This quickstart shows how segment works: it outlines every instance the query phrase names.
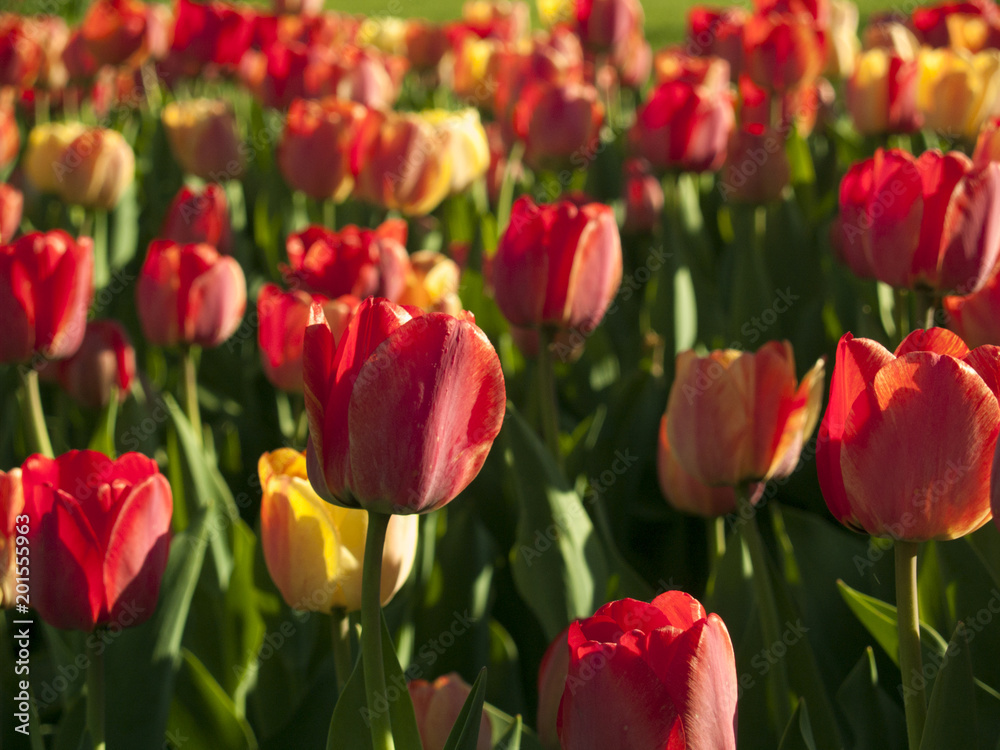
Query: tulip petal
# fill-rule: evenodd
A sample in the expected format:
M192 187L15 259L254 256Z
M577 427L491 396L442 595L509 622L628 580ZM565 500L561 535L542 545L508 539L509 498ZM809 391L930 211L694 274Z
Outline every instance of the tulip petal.
M994 162L965 176L954 190L944 218L941 251L939 288L956 290L960 294L978 292L993 275L1000 257L1000 163Z
M0 337L0 362L16 362L30 359L35 344L35 306L34 297L31 293L31 282L27 276L21 263L15 259L12 247L0 247L0 277L4 283L0 284L0 318L4 323L4 335Z
M956 334L946 329L940 328L932 328L930 329L918 329L910 333L900 344L895 351L895 357L901 357L912 352L924 351L949 356L960 359L969 354L969 348L963 340Z
M188 300L188 316L184 322L190 328L185 333L185 340L207 347L217 346L230 337L239 326L246 308L246 280L239 263L232 257L224 256L218 258L214 265L191 282Z
M449 501L471 481L479 471L502 424L505 407L504 380L495 349L482 332L472 324L441 313L431 313L404 324L381 343L362 366L350 395L349 418L350 486L358 496L366 498L366 509L385 512L427 512ZM338 358L350 334L351 326L338 352Z
M734 488L727 486L711 487L701 482L684 470L674 455L669 442L666 414L660 423L657 464L661 491L672 507L685 512L710 517L725 515L736 511L736 497Z
M946 246L942 236L946 226L946 219L953 194L963 177L971 167L971 161L962 153L953 151L942 154L934 149L923 153L915 162L923 185L923 213L920 229L920 244L913 264L914 278L921 279L935 288L942 288L939 273L941 269L942 253Z
M675 590L671 590L660 594L650 604L659 610L666 616L666 620L672 626L683 629L689 628L707 616L705 609L699 601L687 593Z
M866 216L870 224L871 241L868 260L876 278L895 287L906 287L910 285L917 259L924 203L924 194L916 159L906 152L894 149L886 151L880 149L875 153L872 191L866 209Z
M975 370L994 394L1000 399L1000 347L991 345L985 345L976 348L964 357L963 361Z
M620 235L613 214L609 208L594 203L581 209L581 215L588 218L578 241L569 243L570 247L578 248L573 257L568 279L564 288L567 292L562 317L570 327L580 327L586 335L600 322L620 285L623 271ZM594 307L603 303L604 307Z

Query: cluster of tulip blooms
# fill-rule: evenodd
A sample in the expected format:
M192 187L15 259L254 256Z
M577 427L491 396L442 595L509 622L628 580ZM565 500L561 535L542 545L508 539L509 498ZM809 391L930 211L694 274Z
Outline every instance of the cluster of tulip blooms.
M335 13L310 0L275 0L272 12L220 2L95 0L74 28L58 17L0 14L0 398L0 648L19 657L0 683L16 687L15 722L0 729L69 746L466 748L794 748L991 746L1000 730L1000 634L990 630L1000 589L1000 457L1000 11L991 0L955 2L872 16L859 34L859 9L848 0L755 0L753 8L692 8L685 43L652 51L638 0L539 0L540 31L519 0L469 0L455 23Z

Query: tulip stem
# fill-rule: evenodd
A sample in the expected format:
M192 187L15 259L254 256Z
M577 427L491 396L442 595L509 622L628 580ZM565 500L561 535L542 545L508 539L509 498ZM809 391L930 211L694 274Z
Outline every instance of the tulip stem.
M342 607L334 607L331 613L331 628L332 648L338 691L338 696L342 694L353 667L350 638L350 625L346 610Z
M706 597L710 596L713 592L720 565L726 551L726 528L724 515L713 518L706 519L709 557L709 576L706 588Z
M518 140L512 146L505 169L498 200L497 219L497 237L502 236L509 222L512 208L514 187L517 172L524 154L525 146L523 141Z
M38 373L35 368L25 365L19 368L21 376L27 410L27 418L28 436L31 450L50 458L55 458L45 421L45 417L41 402L38 380Z
M895 541L895 570L897 613L897 624L899 636L899 662L902 678L909 749L916 750L920 748L927 710L922 669L918 596L917 591L917 558L918 546L917 542Z
M93 214L93 231L94 261L93 281L95 289L100 289L107 285L110 279L110 252L108 240L108 211L103 209L94 209Z
M373 750L394 750L390 715L386 706L386 689L382 648L381 600L381 571L383 550L387 527L392 515L369 511L362 577L362 657Z
M936 308L934 294L931 290L919 289L916 291L917 319L923 328L928 329L935 327L935 312Z
M197 373L195 361L191 347L182 348L181 356L183 375L183 392L185 411L195 436L198 445L202 444L203 437L197 389Z
M105 695L104 644L100 643L91 652L86 681L87 685L87 724L94 750L105 750Z
M742 483L736 489L742 523L741 529L742 537L748 549L753 569L753 586L755 591L762 634L765 647L770 648L781 641L781 630L775 593L772 585L766 550L756 520L757 510L751 503L748 484ZM772 671L773 678L767 681L773 720L780 732L787 726L792 710L792 696L786 666L783 660L779 660Z
M538 373L537 377L539 404L543 436L546 444L558 465L562 467L562 459L559 439L558 412L555 376L550 347L553 337L552 330L545 326L540 326L539 332Z
M323 201L322 213L323 217L323 225L332 231L336 231L336 203L331 199L327 199Z

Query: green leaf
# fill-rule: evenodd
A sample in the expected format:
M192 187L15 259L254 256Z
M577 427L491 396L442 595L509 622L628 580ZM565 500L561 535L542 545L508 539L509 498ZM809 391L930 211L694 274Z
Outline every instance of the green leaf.
M947 747L978 747L976 709L976 693L970 647L967 642L967 633L960 623L946 649L940 664L925 665L925 671L932 666L939 672L931 693L926 722L920 746L921 750L934 750Z
M492 746L498 750L517 750L516 746L512 744L508 745L503 743L510 741L515 735L519 735L518 743L523 750L543 750L540 741L531 728L524 726L520 714L513 717L488 703L484 703L483 709L490 719L492 734ZM516 725L521 729L515 730Z
M605 556L588 515L577 493L570 489L550 454L516 411L509 404L500 440L505 452L506 472L504 490L519 508L515 548L511 552L511 566L516 587L528 606L538 619L550 641L574 619L591 615L603 601L607 582L607 565Z
M812 730L805 699L803 698L799 702L782 737L778 750L817 750Z
M886 747L896 747L905 745L905 718L898 704L889 697L879 685L879 677L873 650L869 645L860 660L847 676L837 692L836 699L853 733L853 740L849 746L854 750L881 750Z
M220 749L252 749L258 746L250 725L237 712L234 703L198 658L188 650L184 648L182 665L177 676L175 697L171 707L167 730L167 740L173 739L173 744L181 746L192 740L192 747L210 747Z
M486 670L484 666L480 671L448 737L444 750L477 750L486 685Z
M503 735L498 742L494 743L494 747L504 750L520 750L523 731L524 730L522 717L518 715L514 718L514 722L508 730Z
M103 411L100 419L88 445L88 449L100 452L113 459L116 457L115 432L118 408L119 403L117 389L113 387L110 399Z

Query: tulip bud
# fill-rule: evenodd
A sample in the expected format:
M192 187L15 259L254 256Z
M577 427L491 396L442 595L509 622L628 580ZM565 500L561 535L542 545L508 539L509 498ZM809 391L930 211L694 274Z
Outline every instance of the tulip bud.
M21 222L23 207L23 194L12 185L0 183L0 244L5 244L11 241L18 230Z
M3 13L0 17L0 88L10 86L17 90L31 89L41 69L44 58L44 51L27 27L25 18L17 14Z
M88 323L81 345L74 354L56 365L56 376L61 386L70 396L83 405L90 408L104 408L110 401L113 387L117 389L119 401L124 401L128 394L135 371L135 353L127 333L120 323L112 320L99 320Z
M813 83L823 70L827 47L825 35L817 29L812 20L801 15L782 14L752 15L745 25L743 36L745 69L755 84L767 90L782 93L801 86Z
M495 38L507 42L516 42L527 37L531 24L529 6L521 0L465 0L462 5L461 22L478 36Z
M726 199L752 203L763 203L780 199L784 189L790 182L790 170L783 139L774 129L760 123L745 123L735 130L729 145L727 160L720 191Z
M136 306L144 334L149 343L160 346L182 345L217 346L230 337L239 326L246 307L246 284L242 269L234 258L220 255L212 246L201 244L180 245L170 240L156 240L151 243L136 286Z
M659 225L664 205L664 195L661 183L651 172L650 165L643 159L631 159L625 162L624 202L625 206L624 232L632 234L652 232Z
M307 327L304 348L305 395L310 427L308 454L310 482L323 498L341 505L377 512L405 514L429 512L448 503L476 477L501 427L506 399L502 370L494 347L466 313L458 318L442 313L421 314L378 297L364 300L336 345L327 322L314 312L313 323Z
M428 110L421 113L422 117L434 127L438 135L442 151L448 152L452 166L450 194L455 195L464 191L485 174L490 162L489 144L477 110L469 108L456 112L441 110Z
M80 27L82 37L90 52L100 65L120 65L128 62L135 63L140 62L144 56L149 9L144 3L137 0L95 0L89 7Z
M872 135L897 132L910 132L918 128L921 118L916 106L918 69L915 61L908 61L883 49L877 48L860 54L853 73L847 81L846 92L846 107L850 113L856 129L863 135Z
M406 55L415 69L420 70L432 70L438 66L443 56L448 51L448 40L444 29L440 26L418 19L408 19L405 33Z
M168 210L161 234L163 238L182 244L203 243L211 245L222 254L228 254L230 250L231 236L229 213L225 191L219 184L209 183L199 193L184 185L177 194Z
M632 148L658 169L678 169L692 171L715 171L725 162L727 143L734 125L734 110L729 94L678 81L671 81L655 88L649 98L638 110L635 124L629 134Z
M50 359L62 359L72 355L79 347L84 335L87 314L93 291L92 281L94 260L92 239L83 237L76 241L60 229L45 233L33 232L22 236L10 244L0 246L0 308L3 312L4 335L0 337L0 362L26 362L34 355Z
M1000 361L1000 349L990 345L970 351L963 341L947 330L935 328L912 332L892 354L875 341L844 335L838 345L831 385L831 397L819 431L816 460L821 490L831 513L846 526L866 534L914 542L959 538L983 526L991 518L991 470L1000 421L1000 408L996 393L996 375Z
M21 466L26 512L30 519L29 539L33 549L45 549L45 554L32 557L31 604L45 621L55 628L91 631L97 626L115 622L120 627L139 625L154 613L169 551L172 498L169 484L153 460L136 453L125 453L116 462L95 451L71 451L53 460L34 454Z
M350 612L361 609L362 563L364 556L368 515L365 511L344 508L325 502L316 494L308 480L305 454L284 448L260 456L258 470L263 494L261 506L261 544L269 573L289 606L297 610L329 612L336 607ZM406 581L415 560L418 535L418 520L416 516L394 516L390 521L386 533L381 572L380 603L387 604Z
M192 0L178 0L173 41L171 47L172 52L198 64L198 69L211 62L220 65L236 65L248 51L253 35L253 15L236 6L220 2L197 3Z
M735 750L738 689L735 656L727 628L718 614L709 615L698 601L681 591L667 591L649 603L628 599L606 603L591 617L572 622L567 635L569 665L558 717L558 732L563 750L621 746L621 737L628 737L629 746L637 748L711 748L715 750Z
M596 89L589 85L572 83L560 85L556 84L534 83L523 88L514 110L514 129L518 137L525 141L525 162L534 169L586 165L595 158L600 140L600 129L604 113L603 106L599 103Z
M16 545L17 527L24 527L23 519L19 520L24 508L24 498L20 468L14 468L7 472L0 471L0 610L13 607L15 602L17 570L15 551Z
M271 7L274 14L281 15L295 15L314 16L319 14L323 8L323 0L271 0Z
M127 188L133 183L135 171L135 154L122 135L116 131L105 129L90 129L76 137L62 154L59 161L55 166L56 177L59 182L58 192L65 201L93 209L110 210L116 206Z
M1000 88L1000 50L989 50L973 55L948 49L935 49L923 48L918 59L919 69L917 105L923 116L927 127L944 133L973 138L977 135L981 126L991 115L1000 114L996 91Z
M735 485L787 476L797 465L801 449L815 427L822 403L824 362L820 359L797 384L795 373L795 363L791 343L771 341L755 354L733 350L716 350L703 357L690 350L677 355L675 379L670 391L666 413L667 440L682 469L703 485Z
M576 0L576 20L580 38L589 47L599 50L612 50L626 43L635 29L641 30L644 22L644 13L639 0Z
M509 225L499 242L497 252L493 259L492 278L495 299L502 313L513 325L522 327L551 326L578 331L587 336L599 324L621 283L623 268L621 241L611 207L596 203L588 203L580 206L568 201L538 206L526 195L514 202Z
M720 9L696 6L689 9L687 35L685 47L693 57L715 56L728 62L732 79L735 80L743 70L743 32L748 16L747 11L739 6Z
M41 192L60 193L65 174L61 165L62 156L79 137L87 132L86 126L77 122L47 123L35 126L28 135L28 142L23 160L25 173L30 183Z
M238 179L244 172L245 160L234 116L229 105L221 100L195 99L184 101L174 101L164 107L161 118L172 154L184 171L208 181L220 182L229 179Z
M406 289L398 301L400 305L417 307L427 312L444 312L457 317L462 309L462 304L458 294L461 272L457 264L451 259L439 252L430 250L420 250L410 257L411 272L408 277Z
M456 673L452 672L437 678L431 683L421 679L410 681L407 686L412 700L423 750L444 750L449 736L471 692L471 687ZM476 750L490 750L492 730L491 719L484 709L480 719Z

